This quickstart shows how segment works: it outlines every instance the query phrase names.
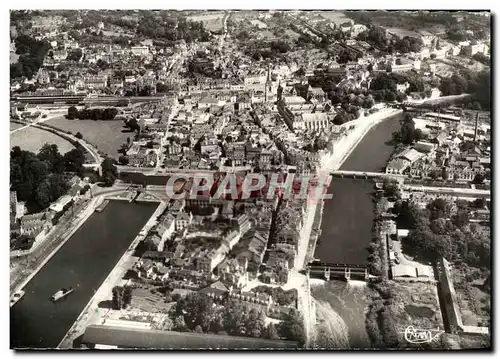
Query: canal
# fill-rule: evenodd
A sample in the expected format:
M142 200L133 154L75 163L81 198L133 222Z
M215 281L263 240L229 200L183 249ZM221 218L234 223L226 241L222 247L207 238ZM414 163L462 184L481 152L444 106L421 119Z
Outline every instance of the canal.
M26 294L10 311L11 348L54 348L58 345L91 298L156 209L159 204L149 203L134 203L111 201L103 212L93 214L74 234L32 279L24 288ZM75 292L55 303L50 302L51 296L60 289L70 287L75 288Z
M321 227L322 232L315 250L315 258L319 259L324 262L351 264L367 264L368 246L371 240L371 234L374 217L373 211L374 207L371 196L375 187L371 180L345 178L333 178L328 191L333 194L333 199L325 200ZM400 129L400 121L403 115L396 115L374 126L352 152L343 164L340 169L371 172L382 172L394 148L391 144L392 134Z

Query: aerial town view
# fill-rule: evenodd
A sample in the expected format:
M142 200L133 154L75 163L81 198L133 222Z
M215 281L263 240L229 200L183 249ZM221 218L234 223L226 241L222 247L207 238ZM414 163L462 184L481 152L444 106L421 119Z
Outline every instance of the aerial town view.
M491 350L491 309L491 127L490 80L491 16L490 11L232 10L10 10L10 349L282 350Z

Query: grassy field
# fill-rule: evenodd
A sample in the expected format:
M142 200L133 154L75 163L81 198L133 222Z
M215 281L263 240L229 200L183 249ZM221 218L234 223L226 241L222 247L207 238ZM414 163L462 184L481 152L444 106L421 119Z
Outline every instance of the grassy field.
M19 128L23 127L24 125L14 122L10 122L10 131L12 131Z
M59 117L45 122L50 125L55 126L65 131L70 131L74 134L80 132L87 141L97 147L97 149L106 153L111 157L118 158L119 156L118 150L122 144L126 142L127 137L133 138L133 133L128 132L123 126L123 121L103 121L81 120L68 120L63 117Z
M491 299L488 291L483 284L487 277L482 273L480 269L470 268L462 270L458 268L454 270L452 275L455 289L457 294L458 302L464 325L479 326L489 326L491 314ZM470 275L475 272L477 279L470 278Z
M319 12L318 12L321 16L333 22L338 25L339 25L348 21L350 19L341 12L329 11L321 11Z
M413 326L417 328L428 328L445 330L438 298L437 289L435 285L430 283L404 283L392 282L391 291L393 295L392 303L390 307L395 319L398 333L402 333L408 326ZM402 334L400 340L403 342Z
M205 28L210 31L217 31L222 29L223 25L222 20L224 16L224 12L202 12L201 14L189 16L188 19L191 21L203 22Z
M32 127L29 127L22 130L17 131L10 136L10 148L18 145L21 149L30 151L37 153L45 143L54 144L58 144L59 152L63 154L74 148L72 144L63 138L47 131Z

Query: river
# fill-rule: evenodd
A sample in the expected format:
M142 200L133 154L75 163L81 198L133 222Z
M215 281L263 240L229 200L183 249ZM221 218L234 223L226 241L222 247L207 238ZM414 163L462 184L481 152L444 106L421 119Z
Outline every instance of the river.
M345 178L333 178L328 191L333 194L333 198L325 201L321 228L322 232L315 250L315 258L319 259L324 262L351 264L366 264L368 253L367 248L371 240L371 232L374 218L372 196L374 186L371 180ZM394 148L390 143L392 137L392 133L400 129L399 121L403 115L395 115L372 128L344 162L340 169L373 172L380 172L384 170L385 166Z
M93 214L75 233L31 280L24 288L26 294L10 311L11 348L55 348L72 325L91 298L156 209L157 204L134 203L111 201L103 212ZM50 297L61 288L71 286L75 288L75 292L55 303L50 302Z

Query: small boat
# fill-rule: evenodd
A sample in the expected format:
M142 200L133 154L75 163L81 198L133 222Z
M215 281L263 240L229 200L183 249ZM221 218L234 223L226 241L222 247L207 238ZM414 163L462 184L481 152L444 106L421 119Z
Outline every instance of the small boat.
M63 288L55 293L51 298L51 301L54 302L65 297L74 291L75 290L71 287L67 288L69 289Z
M376 189L380 190L383 189L383 183L377 182L375 185Z
M10 307L14 306L25 294L25 291L21 290L13 294L10 300Z
M111 201L107 200L105 200L94 210L99 213L103 211L109 203Z

